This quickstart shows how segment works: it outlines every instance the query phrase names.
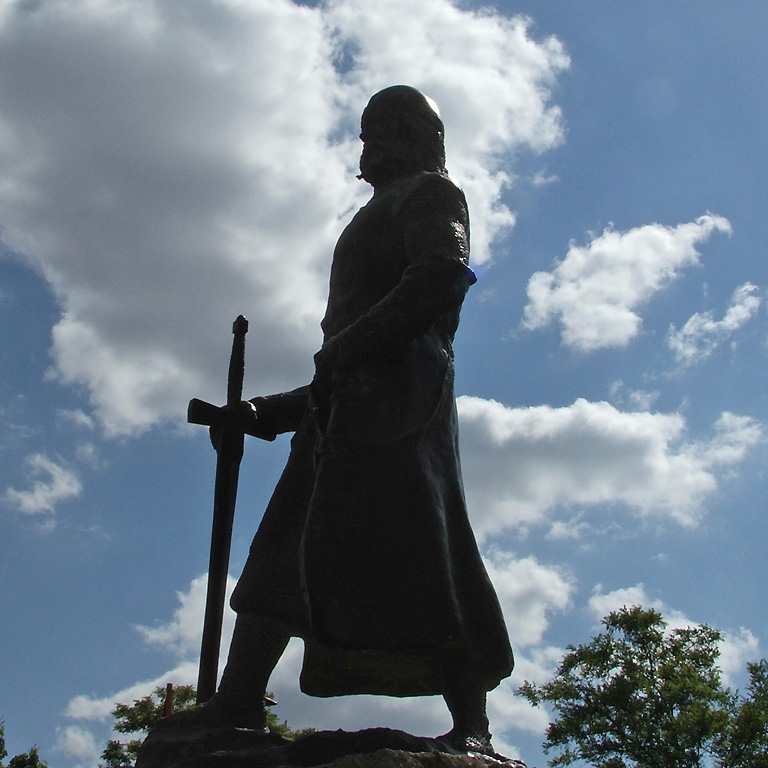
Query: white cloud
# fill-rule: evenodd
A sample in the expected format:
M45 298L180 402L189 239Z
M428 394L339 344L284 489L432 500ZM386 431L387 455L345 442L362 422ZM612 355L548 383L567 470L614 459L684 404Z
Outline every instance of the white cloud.
M613 611L617 611L625 607L642 606L647 609L652 608L660 612L667 607L659 600L653 600L648 596L644 584L640 583L631 587L618 589L605 593L601 584L596 585L588 602L588 609L595 622L595 627L606 616Z
M549 539L557 541L570 540L577 540L581 538L590 530L590 526L583 518L583 514L578 514L571 519L565 520L554 520L550 526L546 536Z
M682 269L698 263L697 244L707 241L714 231L731 233L730 223L722 217L708 214L694 221L671 227L652 224L621 232L608 228L584 247L571 243L566 257L555 265L551 272L537 272L529 279L523 327L530 329L543 328L559 317L562 327L562 342L567 346L586 352L608 347L623 347L640 332L642 320L635 310L680 274Z
M565 611L569 607L575 586L574 578L557 566L542 564L533 557L518 558L508 552L492 548L485 560L487 570L497 592L505 617L515 656L515 669L511 678L505 680L488 695L488 714L495 731L494 744L497 750L507 755L515 755L519 752L511 741L516 730L521 729L536 733L544 732L547 724L546 710L532 707L514 693L522 680L543 680L550 676L563 653L562 649L544 646L544 638L553 613ZM514 729L509 729L508 724L514 724Z
M80 694L69 701L64 715L72 719L104 721L109 718L116 702L129 703L150 694L158 687L164 687L169 681L176 685L196 685L207 587L207 574L194 578L186 591L177 591L178 606L170 620L152 627L136 626L137 632L148 645L159 647L176 655L177 665L153 679L136 682L113 694L99 698ZM219 664L219 673L223 672L234 626L235 614L227 607L224 616ZM236 581L230 576L227 583L226 606Z
M497 592L505 616L513 647L524 648L539 645L549 624L548 615L553 611L562 611L568 606L574 586L572 578L559 568L540 564L534 557L516 558L510 553L492 548L485 560L486 567Z
M61 409L57 411L57 415L62 422L66 422L85 429L91 431L94 429L95 425L92 417L81 410L73 410Z
M191 660L199 658L202 624L205 608L208 578L204 573L192 581L189 588L186 592L177 591L177 598L180 604L169 622L152 627L139 626L135 627L147 643L159 646L173 652L181 659ZM226 653L234 626L235 613L228 608L229 598L237 581L229 575L226 590L224 622L222 636L223 659L227 658Z
M722 320L714 320L712 312L696 313L690 317L679 331L671 324L667 335L666 342L677 363L683 366L689 366L709 357L713 351L737 331L756 314L761 303L761 298L757 295L758 287L751 283L745 283L737 288L732 295L730 305Z
M84 695L75 696L68 703L64 712L64 716L71 719L106 722L110 717L116 703L130 703L153 693L157 687L165 687L168 681L176 685L196 685L198 668L197 662L185 661L159 675L153 679L142 681L129 685L113 694L100 698Z
M623 505L639 515L663 515L683 525L694 525L703 513L703 501L716 491L721 473L743 460L751 448L763 440L762 425L747 417L723 412L708 438L685 441L685 421L682 415L641 412L624 412L607 403L578 399L570 406L555 408L548 406L509 408L498 402L463 396L458 401L461 425L462 459L467 495L475 529L480 537L488 537L505 529L542 523L559 507L614 504Z
M357 126L363 105L374 90L396 82L409 82L437 98L448 128L449 166L465 186L473 214L474 259L487 260L489 242L515 220L498 196L511 177L504 155L523 146L540 153L561 140L561 119L549 92L568 60L556 39L532 40L526 20L460 10L447 0L377 3L349 0L309 8L284 0L202 0L193 4L72 0L55 0L34 5L6 4L0 24L0 229L5 247L23 256L50 281L63 310L53 330L53 376L63 383L86 386L95 416L110 434L135 433L165 419L181 421L188 398L223 399L232 319L241 312L251 319L247 394L296 386L310 378L313 352L318 349L332 245L352 211L368 196L367 187L354 179L359 152Z
M40 453L27 456L25 462L31 487L27 490L19 490L9 487L6 491L4 499L23 513L30 515L54 515L58 504L78 497L83 489L80 480L72 470Z
M92 442L85 442L79 444L76 449L76 455L79 462L93 469L99 469L106 466L106 462L101 459L97 446Z
M54 749L69 758L73 758L76 768L92 768L97 765L103 748L97 745L96 738L92 732L80 726L68 726L57 730L57 740Z
M650 411L660 394L658 391L634 390L628 390L625 386L622 380L617 380L611 383L610 392L610 397L616 404L621 405L628 404L632 409L644 411Z
M718 664L722 671L725 685L736 686L736 680L745 679L746 663L751 662L756 662L761 658L760 645L758 638L748 628L741 627L736 631L724 631L720 646L721 654L718 660Z

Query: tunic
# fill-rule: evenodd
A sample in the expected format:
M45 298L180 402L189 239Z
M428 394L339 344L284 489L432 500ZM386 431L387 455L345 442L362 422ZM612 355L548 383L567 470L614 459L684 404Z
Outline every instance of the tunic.
M327 310L322 323L325 344L316 358L318 373L311 387L253 401L264 424L272 423L275 432L295 430L289 459L255 537L246 566L231 600L234 610L279 618L306 642L301 690L316 696L368 693L407 696L443 693L461 669L490 690L512 672L513 658L499 602L483 565L467 516L460 468L452 344L463 298L475 278L468 266L469 224L464 194L444 173L424 172L396 180L376 192L345 229L334 251Z

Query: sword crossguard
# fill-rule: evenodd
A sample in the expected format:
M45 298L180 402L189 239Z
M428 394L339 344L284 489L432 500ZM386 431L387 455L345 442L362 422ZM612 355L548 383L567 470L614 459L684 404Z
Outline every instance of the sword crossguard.
M227 426L252 436L268 441L273 441L276 437L276 432L259 427L258 420L251 424L245 423L243 417L237 410L226 407L220 407L194 397L189 403L187 417L188 423L204 425L209 427L218 426Z

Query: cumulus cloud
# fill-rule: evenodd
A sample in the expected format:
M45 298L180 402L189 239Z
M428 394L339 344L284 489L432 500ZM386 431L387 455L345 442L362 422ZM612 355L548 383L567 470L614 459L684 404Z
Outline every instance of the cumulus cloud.
M65 716L70 719L105 722L110 716L116 702L129 703L150 694L158 687L164 687L168 681L176 685L196 685L207 587L207 574L194 578L186 590L175 593L179 604L168 621L159 623L152 627L136 626L136 630L146 644L172 653L178 662L155 678L134 683L112 694L102 697L79 695L72 698L65 709ZM224 667L234 626L235 614L227 607L224 617L219 665L219 673ZM236 582L230 575L227 582L226 605Z
M597 584L588 603L588 608L595 621L596 627L604 616L613 611L617 611L624 607L641 606L647 609L652 608L661 614L668 625L668 630L681 629L697 626L698 623L690 619L682 612L667 605L660 599L649 596L644 584L640 583L631 587L617 589L606 593L602 591L602 585ZM743 677L747 662L754 661L759 657L759 641L749 629L741 627L736 630L717 628L721 633L719 666L723 674L723 681L726 686L732 686L737 678Z
M70 726L57 730L57 738L54 750L74 760L74 765L78 768L90 768L97 765L102 749L97 744L96 738L92 732L80 726Z
M24 514L53 516L59 503L76 498L81 494L82 486L76 473L62 464L54 461L41 453L36 453L26 457L25 464L31 486L27 491L8 487L5 494L6 501Z
M554 520L550 526L546 536L549 539L557 541L572 540L578 540L585 536L590 530L590 526L584 519L583 514L579 513L572 518L567 520Z
M117 702L129 703L150 694L158 687L164 687L168 681L178 685L196 685L207 587L207 574L194 578L186 591L177 591L178 606L169 620L151 627L135 626L137 632L147 644L171 652L176 658L177 664L155 678L134 683L112 694L102 697L79 695L72 698L66 707L65 716L76 720L107 721ZM234 626L235 614L227 607L224 617L219 665L219 672L223 671ZM230 576L227 583L226 606L236 581Z
M22 256L50 282L62 309L53 331L53 376L63 383L86 386L94 415L109 434L133 434L166 419L180 419L190 395L223 400L230 323L241 312L251 320L247 392L274 391L304 383L311 374L312 353L318 349L331 251L344 224L369 194L354 178L359 152L359 114L372 91L399 81L421 87L439 102L447 127L450 168L465 185L472 210L475 260L488 260L490 242L515 221L499 196L512 177L503 155L522 147L541 153L561 140L561 118L549 91L569 61L556 39L533 40L527 19L461 10L447 0L375 4L346 0L310 8L285 0L202 0L196 3L52 1L6 4L0 19L0 232L4 246Z
M666 338L666 342L677 363L682 366L689 366L708 358L715 349L728 339L756 314L761 303L761 297L757 294L759 290L757 286L748 282L738 287L733 293L729 307L721 320L715 320L712 312L696 313L689 318L679 331L671 324Z
M543 523L559 507L619 504L640 515L660 515L683 525L694 525L703 513L703 501L717 489L722 470L729 470L745 458L749 450L764 439L764 428L751 418L723 412L708 438L686 439L686 424L683 415L621 411L609 403L577 399L572 405L558 408L547 406L511 408L494 401L465 396L458 399L461 428L463 468L473 524L479 536L488 537L505 529Z
M533 557L518 558L508 552L492 549L485 560L486 567L496 590L505 615L511 639L515 648L526 648L540 644L549 623L549 615L554 611L562 611L568 606L574 586L573 578L559 568L543 565Z
M523 327L532 330L544 327L559 318L563 345L586 352L603 348L625 346L641 331L642 321L636 309L679 275L684 268L698 263L699 255L695 245L707 241L715 231L731 233L730 223L723 217L707 214L692 222L680 224L674 227L652 224L621 232L608 228L584 247L571 243L566 257L557 263L551 272L537 272L529 279Z
M626 388L624 382L619 379L611 383L610 392L610 398L618 405L624 405L635 410L650 411L660 394L658 391L632 390Z
M499 733L495 739L496 748L506 750L505 754L517 754L516 748L508 739L512 734L504 735L503 723L514 723L515 728L537 733L543 732L547 723L547 716L544 710L533 708L514 694L517 687L523 679L543 679L549 675L562 654L562 650L546 646L544 639L553 614L564 611L570 604L575 585L573 577L562 568L541 563L534 557L518 558L511 553L492 548L485 559L486 568L497 592L505 617L516 660L513 676L500 684L488 697L488 712L492 722L498 724Z
M81 410L60 409L57 413L58 418L64 423L68 423L80 428L92 431L95 426L93 418Z
M161 647L173 652L181 659L195 659L199 658L202 621L205 608L208 578L205 574L194 579L186 592L176 592L179 605L170 621L153 627L137 626L136 629L147 643ZM222 645L225 653L234 627L235 613L226 608L224 618ZM231 593L236 582L230 575L227 582L225 605L228 606Z
M198 666L197 661L182 661L177 665L152 679L142 681L129 685L110 695L101 698L85 695L79 695L72 698L68 703L64 711L65 717L78 720L106 722L110 717L116 703L130 703L150 694L158 687L164 687L168 682L172 682L176 685L196 685Z

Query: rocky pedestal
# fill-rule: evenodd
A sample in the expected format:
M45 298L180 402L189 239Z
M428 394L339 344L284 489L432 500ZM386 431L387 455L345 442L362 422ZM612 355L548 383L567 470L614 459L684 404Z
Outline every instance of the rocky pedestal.
M195 731L154 730L146 739L137 758L136 768L484 768L491 765L500 768L526 768L522 762L497 755L490 756L478 753L459 753L438 739L416 737L402 731L380 728L352 732L338 731L319 731L290 742L276 734L263 734L248 729L230 728L218 728Z

